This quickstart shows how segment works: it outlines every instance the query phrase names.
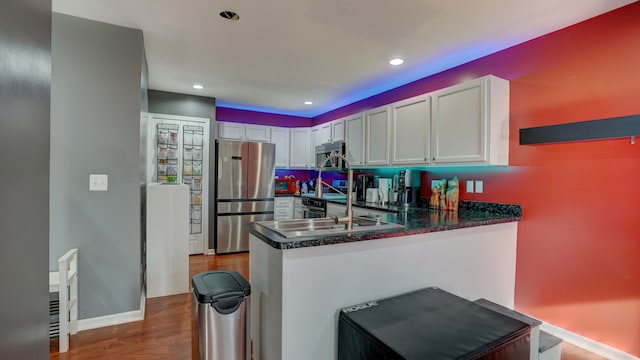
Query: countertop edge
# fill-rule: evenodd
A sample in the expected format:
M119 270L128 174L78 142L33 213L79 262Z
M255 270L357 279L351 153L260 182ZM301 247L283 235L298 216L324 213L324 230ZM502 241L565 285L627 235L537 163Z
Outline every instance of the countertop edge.
M283 250L321 246L355 242L406 236L460 229L521 221L522 216L505 216L507 217L493 218L482 220L469 221L461 224L455 224L425 227L411 229L379 231L368 233L361 233L333 236L326 236L318 238L299 238L288 241L277 234L255 223L244 224L244 228L259 239L275 249ZM272 238L283 239L282 241L276 241Z

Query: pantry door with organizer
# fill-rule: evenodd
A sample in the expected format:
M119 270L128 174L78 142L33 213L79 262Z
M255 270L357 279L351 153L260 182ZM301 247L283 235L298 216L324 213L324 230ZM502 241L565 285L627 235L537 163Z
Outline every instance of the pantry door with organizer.
M188 185L190 190L190 217L189 254L195 254L205 253L208 237L208 204L209 158L209 119L159 114L149 114L147 137L147 182L164 184L179 183Z

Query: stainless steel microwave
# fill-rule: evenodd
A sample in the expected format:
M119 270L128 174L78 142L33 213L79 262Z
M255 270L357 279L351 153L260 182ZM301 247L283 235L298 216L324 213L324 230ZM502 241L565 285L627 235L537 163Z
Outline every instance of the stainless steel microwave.
M337 142L335 143L325 144L317 146L316 149L315 159L316 167L320 166L331 152L336 152L346 156L346 147L345 142ZM346 169L346 165L341 158L333 158L325 164L324 170L342 170Z

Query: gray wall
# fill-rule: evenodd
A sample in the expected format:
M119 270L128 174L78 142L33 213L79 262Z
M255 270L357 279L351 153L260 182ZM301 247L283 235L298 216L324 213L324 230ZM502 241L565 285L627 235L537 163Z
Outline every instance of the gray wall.
M2 247L0 254L0 334L0 359L48 359L48 284L49 158L51 51L51 0L1 0L0 5L0 153L4 154L0 178L0 236Z
M188 116L206 118L210 119L209 144L209 169L211 175L213 172L216 157L214 143L217 136L215 113L215 98L204 97L153 90L149 90L149 111L153 113L182 116ZM208 203L209 205L208 214L214 214L215 199L214 196L215 180L214 176L209 176L209 194ZM214 249L214 222L210 219L208 227L209 240L207 238L208 249Z
M209 118L213 122L215 119L215 98L190 95L154 90L149 90L149 112L154 113L182 116L188 116L205 118Z
M54 13L52 31L51 142L50 207L50 268L54 268L57 257L73 247L79 247L79 318L83 319L132 311L140 308L141 278L140 161L140 132L141 104L145 96L141 94L143 47L142 31ZM89 174L105 174L109 175L107 192L89 192Z

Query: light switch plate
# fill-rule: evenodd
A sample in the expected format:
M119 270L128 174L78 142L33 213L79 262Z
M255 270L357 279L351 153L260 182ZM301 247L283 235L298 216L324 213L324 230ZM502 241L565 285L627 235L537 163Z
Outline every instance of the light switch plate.
M474 182L473 180L469 180L467 181L466 182L466 192L469 193L474 193Z
M104 174L90 174L90 185L89 190L92 191L107 191L108 189L108 175Z
M476 193L483 193L483 181L475 181L475 189Z

